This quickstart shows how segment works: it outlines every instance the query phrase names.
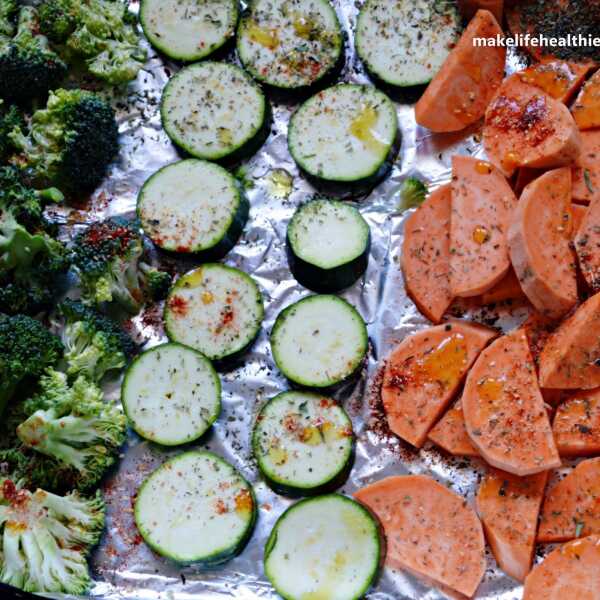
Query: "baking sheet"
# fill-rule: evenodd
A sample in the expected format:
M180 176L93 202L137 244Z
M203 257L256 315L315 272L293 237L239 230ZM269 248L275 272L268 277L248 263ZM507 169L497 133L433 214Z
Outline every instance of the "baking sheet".
M274 100L272 132L262 149L240 168L251 205L250 220L240 241L224 260L254 276L265 297L266 316L259 338L237 365L221 374L223 386L223 412L218 421L199 446L210 449L233 463L254 486L260 510L256 530L243 553L218 569L183 568L150 552L137 533L132 515L136 490L146 475L167 458L184 449L165 450L131 435L123 451L121 464L103 487L108 512L106 534L91 560L94 583L90 596L107 600L161 599L168 600L243 598L278 598L262 572L263 546L276 519L292 501L275 494L260 479L250 449L250 435L254 417L265 400L290 387L274 365L267 337L277 315L283 308L310 293L290 276L285 253L286 224L297 206L314 195L316 190L300 175L286 148L287 124L296 105ZM400 183L409 175L420 177L435 187L450 180L450 157L456 153L484 156L477 126L458 135L437 136L415 125L413 105L396 102L403 146L389 177L369 194L353 200L371 227L372 247L368 269L363 279L341 294L357 308L369 326L370 350L361 376L335 393L350 414L357 437L355 465L342 493L350 494L357 488L391 474L426 473L472 501L483 470L479 460L451 459L429 446L417 452L388 432L379 400L382 361L394 344L428 323L406 296L399 268L399 255L406 214L398 208ZM89 221L112 216L134 217L137 192L145 180L160 167L180 158L161 127L158 107L162 88L179 66L162 60L148 45L149 61L125 93L113 100L119 116L122 147L119 161L85 210L61 208L55 216L64 223L63 234L67 238ZM408 575L385 568L368 598L375 600L404 599L434 600L445 596ZM346 63L339 80L361 83L370 83L353 51L352 34L359 4L338 0L334 4L346 36ZM501 573L488 553L488 570L476 598L511 600L521 597L519 585ZM149 347L167 340L161 325L161 305L150 307L129 323L132 332ZM526 307L510 306L492 312L481 311L470 316L490 325L509 329L528 315ZM174 260L154 253L154 259L176 272L186 272L197 263L192 259ZM283 169L294 181L289 195L276 181ZM118 398L118 380L107 387L107 393ZM513 53L508 70L512 70L523 61ZM457 307L457 315L470 314Z

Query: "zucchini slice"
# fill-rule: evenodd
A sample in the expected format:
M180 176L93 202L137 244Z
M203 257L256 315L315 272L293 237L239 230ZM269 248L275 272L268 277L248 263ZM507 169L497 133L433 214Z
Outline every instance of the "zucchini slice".
M343 40L339 22L334 9L329 0L254 0L250 5L249 11L242 19L238 28L237 45L238 55L245 68L257 79L274 87L288 89L307 87L312 85L333 70L341 60L343 48Z
M271 346L274 359L278 367L288 379L300 385L320 388L332 386L346 379L356 371L365 357L368 346L368 336L365 323L355 308L343 299L333 295L314 295L305 298L291 305L282 311L277 318L271 334Z
M313 177L330 182L377 182L390 170L398 133L398 125L395 107L386 95L372 87L350 84L339 84L316 94L303 103L291 117L288 136L288 142L290 153L300 168Z
M306 495L337 487L345 481L351 466L353 451L353 433L351 420L342 407L333 400L317 394L298 391L280 393L264 405L257 417L252 440L254 455L261 471L270 486L281 493L293 495Z
M167 461L150 475L140 487L135 504L134 514L137 527L145 542L157 553L182 564L197 564L208 566L225 562L241 551L251 535L256 519L256 503L252 487L228 462L210 452L194 450L183 453Z
M345 202L325 199L316 199L299 207L288 225L287 238L288 258L291 270L297 280L307 288L320 292L334 292L350 286L363 274L367 267L370 248L370 233L369 226L356 208Z
M152 45L167 56L175 60L194 61L204 58L220 48L234 36L238 17L238 5L237 0L168 0L141 0L139 17L144 33Z
M355 40L356 51L366 68L376 79L393 86L404 87L427 84L437 73L460 36L461 28L461 19L456 2L435 0L367 0L360 11L357 21Z
M196 159L187 159L163 167L145 182L138 197L137 210L144 231L158 247L168 251L183 253L209 252L217 258L226 254L237 242L248 218L249 204L238 182L228 171L216 164Z
M277 521L266 544L264 557L265 573L278 593L287 600L304 600L308 598L334 600L357 600L363 597L378 574L382 549L381 535L379 524L367 509L355 501L339 494L332 494L302 500L288 508Z
M237 269L216 263L208 263L180 277L171 289L167 298L164 317L166 332L170 340L183 344L197 350L212 360L220 360L243 351L257 336L264 316L263 299L256 282L247 274Z
M149 349L134 359L125 374L121 392L122 403L126 414L134 430L143 438L162 445L171 446L188 443L201 437L219 416L221 405L221 386L219 378L210 361L197 351L177 343L167 343Z
M185 67L170 79L163 92L161 103L161 116L164 129L173 142L194 157L209 160L234 159L251 153L260 147L268 134L268 105L263 93L257 84L240 68L231 64L208 61Z

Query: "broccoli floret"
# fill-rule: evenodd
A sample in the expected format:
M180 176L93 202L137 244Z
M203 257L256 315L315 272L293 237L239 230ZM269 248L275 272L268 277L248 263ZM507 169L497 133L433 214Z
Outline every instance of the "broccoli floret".
M131 338L112 320L93 309L77 301L67 300L58 307L64 319L61 337L65 350L64 357L67 364L67 375L76 376L82 375L95 382L99 382L107 371L123 368L135 351L135 345Z
M0 163L1 163L7 160L14 149L13 142L9 139L9 135L12 130L23 125L23 119L17 107L13 105L5 107L3 102L0 98Z
M21 128L15 128L9 136L16 148L22 152L21 161L34 170L38 178L45 183L55 185L70 195L90 193L99 185L106 174L108 167L118 152L118 130L114 111L109 104L93 93L79 89L71 90L62 89L50 94L46 109L38 110L33 114L30 131L27 135Z
M102 0L46 0L40 7L42 30L53 42L64 44L71 55L83 58L89 71L95 76L114 85L124 83L134 79L146 60L146 54L139 44L139 39L125 2L120 1Z
M44 95L51 89L55 88L65 76L67 71L67 66L55 52L49 47L47 38L39 33L38 15L34 8L27 6L20 9L16 34L12 38L4 36L0 38L0 96L21 102Z
M18 11L18 7L17 0L0 0L0 38L11 37L14 35L16 28L14 21Z
M84 301L95 304L114 301L131 314L137 313L146 301L159 299L166 293L171 276L148 265L142 261L144 251L142 238L138 230L131 224L121 219L113 219L93 224L77 236L74 242L72 260L75 269L79 274Z
M427 186L417 178L411 177L404 181L403 185L400 192L400 209L403 210L416 207L420 205L424 201L427 194Z
M13 167L0 167L0 311L10 314L24 313L34 314L47 307L52 301L55 291L57 277L67 271L69 266L68 254L63 244L51 237L48 233L54 227L44 218L43 211L44 203L49 200L56 201L62 199L62 194L56 189L37 191L23 184L19 170Z
M49 368L40 380L40 392L25 402L25 411L31 415L17 427L17 434L24 445L61 463L75 470L89 488L97 484L107 469L114 464L118 449L125 440L126 428L125 416L114 403L103 402L102 390L82 376L78 377L70 387L66 374Z
M0 415L15 392L18 385L27 378L40 377L47 367L54 365L61 357L63 348L59 338L48 331L38 320L22 315L10 316L0 315Z
M0 581L29 592L40 593L61 592L71 594L84 594L88 589L91 582L88 570L87 557L92 548L98 543L105 524L105 506L99 491L88 500L75 493L59 496L40 489L33 492L20 488L10 479L4 479L0 484L0 528L3 552L0 556Z

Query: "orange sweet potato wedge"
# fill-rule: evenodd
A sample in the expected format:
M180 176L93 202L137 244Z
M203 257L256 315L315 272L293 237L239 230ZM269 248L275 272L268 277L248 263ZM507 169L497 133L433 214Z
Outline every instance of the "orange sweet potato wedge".
M600 193L590 204L574 239L574 243L581 273L590 289L595 292L600 290Z
M582 143L582 151L580 157L572 169L573 179L573 199L584 204L588 204L594 199L600 197L600 129L585 131L581 133Z
M546 94L539 88L522 82L519 77L510 77L505 80L487 109L483 134L484 145L490 161L503 171L506 176L510 177L518 167L551 168L570 165L579 158L581 151L581 135L567 107L561 102Z
M467 431L474 445L488 464L518 476L532 475L559 466L560 462L543 398L537 384L535 368L525 332L519 329L497 339L481 353L468 374L463 392L462 403Z
M543 504L537 538L538 542L545 543L563 542L572 540L576 538L599 533L600 529L600 458L586 459L577 465L565 478L560 480L548 490Z
M507 232L511 217L517 204L516 198L509 184L500 171L488 162L465 156L454 156L452 160L453 177L452 184L452 211L450 233L450 283L453 296L464 297L477 296L491 289L505 277L510 267L507 238Z
M506 49L498 46L476 47L473 38L489 38L503 35L503 31L491 12L484 10L479 10L470 22L456 45L415 106L416 123L435 132L448 132L459 131L482 118L489 103L495 94L502 81L506 57Z
M439 585L469 597L473 596L485 572L485 543L481 524L475 512L463 498L432 479L422 475L389 477L359 490L354 494L355 498L372 510L381 521L387 540L386 562L390 567L404 570L423 576Z
M510 258L524 293L539 312L552 318L560 318L570 310L577 302L577 284L574 257L570 247L571 197L571 169L566 167L550 171L539 177L525 187L512 218L508 233L508 241Z
M531 568L534 553L539 513L547 480L547 471L526 477L520 477L491 468L479 487L476 500L477 510L483 524L486 538L499 565L504 572L518 581L524 581Z
M576 123L580 130L585 130L600 127L600 69L592 76L584 86L577 98L571 110L573 116Z
M592 389L600 386L600 294L597 293L584 302L572 315L565 319L549 337L539 356L539 380L541 388L564 389Z
M590 536L585 538L576 540L555 549L546 557L544 561L536 566L527 577L524 588L523 600L598 600L600 587L600 536Z
M428 439L436 445L454 456L479 456L479 453L472 443L470 438L466 430L461 402L458 400L429 432Z
M567 398L558 406L553 423L553 432L559 454L566 457L575 457L600 455L600 387L593 390L586 390L575 392Z
M444 412L454 397L468 370L487 343L498 334L494 331L476 324L454 321L446 324L431 327L407 337L391 353L386 364L381 395L389 426L394 433L416 447L422 447L430 430Z
M481 9L491 12L498 23L502 25L503 16L504 0L458 0L459 9L463 17L469 20Z
M450 243L451 187L449 183L432 192L424 202L406 221L401 259L401 264L407 292L422 313L434 323L438 323L452 302L452 295L450 289Z

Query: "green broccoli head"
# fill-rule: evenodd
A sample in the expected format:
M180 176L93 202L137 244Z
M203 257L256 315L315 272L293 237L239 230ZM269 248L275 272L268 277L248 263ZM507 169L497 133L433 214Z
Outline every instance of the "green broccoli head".
M89 303L115 302L131 314L137 313L146 301L160 299L166 293L170 279L169 275L150 266L142 261L144 251L142 238L138 230L131 224L119 218L93 224L87 229L76 237L72 252L72 262L80 278L83 299Z
M17 427L17 434L24 445L69 467L78 473L80 481L85 482L87 487L92 487L97 484L108 468L114 464L118 450L124 441L126 433L126 422L124 414L115 404L104 402L101 389L81 375L69 386L66 374L50 369L40 378L40 392L25 402L25 411L31 415Z
M88 589L91 582L88 570L87 557L92 548L98 543L105 524L105 507L99 491L88 500L75 493L59 496L40 489L33 492L20 488L10 479L5 479L0 482L0 533L3 547L2 564L0 568L0 581L29 592L40 593L61 592L71 594L84 594Z
M118 130L114 111L110 105L94 93L78 89L70 90L61 89L50 94L46 108L35 112L31 120L30 132L26 133L20 128L15 128L9 136L16 148L22 153L21 160L34 171L40 181L57 186L70 195L87 194L93 191L105 177L108 167L119 151Z
M427 187L422 181L414 177L410 177L404 181L400 193L400 209L403 210L416 207L420 205L424 201L427 194Z
M77 301L66 300L58 307L64 319L61 337L65 350L64 357L67 363L67 373L71 376L85 375L90 381L99 382L108 371L124 367L128 360L134 354L136 347L132 340L114 321L92 308Z
M51 89L55 88L65 76L67 71L67 66L55 52L50 49L47 38L39 33L39 21L37 12L33 7L25 6L20 9L16 34L13 38L5 37L0 38L0 96L9 99L20 102L25 101L44 95Z
M14 21L18 11L18 7L17 0L0 0L0 38L11 37L14 35L16 29Z
M108 0L46 0L40 7L42 32L54 42L64 44L71 55L83 58L89 71L95 76L114 85L125 83L134 79L146 59L146 54L139 44L139 39L125 3Z
M59 338L48 331L39 321L24 315L8 316L0 314L0 414L16 390L17 386L26 378L37 378L50 366L54 365L61 357L63 349Z
M22 126L24 122L22 116L16 106L12 105L6 107L0 98L0 163L1 163L7 160L14 150L14 146L8 136L10 132L14 129Z

